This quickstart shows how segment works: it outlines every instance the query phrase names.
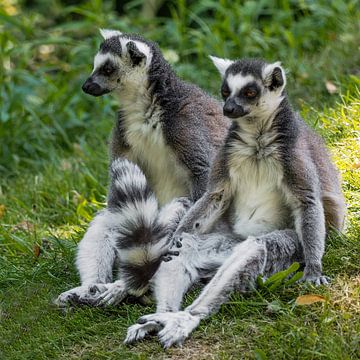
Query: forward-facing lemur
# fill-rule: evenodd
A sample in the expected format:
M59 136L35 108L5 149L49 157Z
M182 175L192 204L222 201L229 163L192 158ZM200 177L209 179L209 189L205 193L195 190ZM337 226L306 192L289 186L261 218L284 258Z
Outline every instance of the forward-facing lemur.
M155 294L158 302L157 313L142 317L137 324L129 328L126 342L131 342L144 338L149 331L159 331L159 339L165 347L182 343L197 326L201 320L217 310L233 290L246 291L254 286L259 275L269 276L288 267L294 260L305 264L304 279L321 285L328 282L322 274L322 260L327 225L341 230L344 221L345 207L337 172L330 159L323 142L291 108L284 90L286 80L284 71L279 63L269 64L260 60L244 60L234 61L212 58L223 77L221 92L224 99L224 114L233 119L233 123L224 146L214 162L207 192L184 216L174 236L174 243L181 248L180 255L169 262L161 265L154 279ZM207 275L213 277L196 300L183 311L179 311L183 295L194 281ZM227 235L220 227L229 229Z
M137 35L125 34L112 30L101 30L104 40L94 60L94 70L82 87L85 92L94 96L99 96L111 92L118 98L121 105L116 124L113 130L110 151L111 161L124 157L138 165L144 174L160 205L164 205L177 197L187 196L195 202L206 190L212 159L225 138L230 122L223 114L220 103L195 86L180 80L163 57L157 45ZM113 266L118 256L118 252L107 238L106 233L122 225L119 221L133 221L121 216L113 216L117 209L108 208L96 216L79 245L76 264L81 277L81 286L61 294L57 300L60 305L79 302L98 303L100 293L107 288L100 284L108 283L114 293L110 293L108 288L102 295L101 304L109 304L123 297L123 291L114 289L122 286L121 273L119 282L111 285ZM138 238L151 242L153 236L157 236L158 229L139 224L135 234L128 235L136 243ZM109 204L117 190L112 179L109 192ZM149 278L144 268L144 278ZM111 179L114 172L110 172Z

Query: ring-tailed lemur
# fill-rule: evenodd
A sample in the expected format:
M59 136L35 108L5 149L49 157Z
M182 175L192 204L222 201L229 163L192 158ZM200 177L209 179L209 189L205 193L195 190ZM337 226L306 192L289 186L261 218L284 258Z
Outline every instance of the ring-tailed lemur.
M343 224L345 207L337 172L330 159L323 142L292 109L285 93L285 73L279 63L269 64L260 60L244 60L234 61L212 58L223 77L222 94L225 101L223 113L234 120L224 146L214 162L207 192L185 215L174 235L174 245L181 247L180 255L169 262L161 265L155 276L154 287L157 300L157 313L142 317L137 324L129 328L125 342L129 343L144 338L149 331L157 331L161 342L166 347L182 343L198 325L200 320L215 312L233 290L246 291L254 286L258 275L268 276L286 268L294 261L305 263L304 279L321 285L328 282L322 274L322 259L327 225L340 230ZM198 298L183 311L179 311L183 295L192 283L205 275L213 276ZM229 232L220 231L220 227L229 226Z
M118 98L121 105L116 124L113 130L110 151L111 161L124 157L137 164L144 174L160 205L164 205L177 197L188 196L195 201L204 193L207 185L211 163L216 152L223 142L230 124L229 120L223 116L221 104L198 88L179 79L163 57L157 45L137 35L123 34L114 30L102 30L103 42L94 60L94 70L82 87L85 92L94 96L99 96L111 92ZM108 208L96 216L79 245L76 264L81 277L81 286L61 294L56 302L61 305L79 302L109 304L117 302L124 292L122 278L112 284L112 272L118 253L106 236L109 229L123 226L119 221L130 222L123 215L115 216L116 210ZM150 227L137 228L137 232L127 234L135 242L145 238L150 242L156 230ZM109 204L117 190L112 179L109 194ZM139 209L139 214L143 211L156 211L154 206L147 209ZM144 278L148 278L147 269L143 268ZM130 180L133 175L127 174ZM110 172L111 179L114 172Z

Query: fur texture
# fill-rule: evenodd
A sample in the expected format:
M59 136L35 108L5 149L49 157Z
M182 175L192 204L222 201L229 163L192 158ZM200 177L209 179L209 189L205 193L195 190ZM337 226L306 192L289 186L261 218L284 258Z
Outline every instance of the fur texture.
M266 277L286 268L295 260L304 264L304 279L318 285L328 283L322 272L321 258L323 254L327 225L341 230L344 220L345 208L337 171L331 162L323 142L292 109L288 102L284 89L286 83L285 74L279 63L268 64L260 60L241 60L231 63L224 72L223 66L227 62L222 62L220 71L223 76L222 93L225 101L224 112L234 120L224 146L214 162L208 190L183 218L174 236L173 245L193 256L180 256L171 262L162 265L154 279L158 305L158 313L141 318L138 323L129 329L125 342L132 342L143 338L149 330L158 331L160 341L166 347L180 345L198 325L201 320L215 311L225 302L232 291L247 292L255 286L257 276L262 275ZM192 283L207 274L211 277L215 270L215 274L197 299L183 311L179 311L182 296ZM164 278L169 283L169 274L174 263L178 269L183 268L181 282L174 281L172 289L164 289ZM215 262L204 248L210 249L213 254L220 249ZM204 259L208 259L209 263L199 271ZM218 236L219 227L226 227ZM219 240L225 245L218 247ZM214 63L219 68L219 59ZM191 237L185 232L192 233Z
M94 96L100 96L110 92L119 100L120 108L112 134L110 153L112 164L110 174L111 183L109 192L107 209L96 216L78 247L77 264L82 284L81 291L71 291L60 295L62 305L66 299L86 298L86 303L98 303L98 292L103 293L103 304L119 302L130 286L134 294L142 294L148 287L148 281L160 263L158 255L163 245L159 239L165 239L164 230L169 223L174 224L173 217L180 202L173 199L188 196L192 202L198 200L206 189L212 161L225 138L230 122L223 116L220 104L197 87L180 80L163 57L157 45L135 34L123 34L115 30L101 30L104 40L94 59L94 69L82 87L85 92ZM121 275L116 283L112 284L112 269L120 258ZM130 160L137 166L126 163L125 170L129 172L124 175L117 161L123 158ZM162 214L158 219L158 205L164 207ZM87 289L100 289L89 295ZM147 274L143 277L136 275Z
M154 275L160 264L169 253L169 244L171 236L190 205L189 199L183 198L178 198L159 210L158 203L143 174L138 166L124 159L113 160L111 167L111 184L107 209L99 213L95 218L85 236L87 240L80 243L77 260L77 266L80 271L82 286L64 293L57 300L58 305L63 306L69 303L84 303L90 305L117 304L128 294L139 296L143 295L148 289L150 280ZM94 271L88 268L90 262L89 257L98 261L95 266L99 276L94 283L94 278L87 278ZM112 284L113 265L118 273L118 279ZM101 257L94 253L94 248L101 252ZM99 240L107 239L99 244ZM102 283L102 279L106 279L106 283Z

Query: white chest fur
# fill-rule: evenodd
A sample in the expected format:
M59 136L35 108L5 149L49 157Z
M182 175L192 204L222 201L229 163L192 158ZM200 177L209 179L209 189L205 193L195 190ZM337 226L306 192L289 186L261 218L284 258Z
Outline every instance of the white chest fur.
M234 200L232 206L234 207L233 226L236 233L244 237L262 234L278 229L284 228L288 222L289 213L282 188L283 173L281 165L277 159L277 147L274 142L275 134L270 133L265 135L252 136L249 134L239 134L244 141L237 141L232 146L229 158L231 188L234 195Z
M132 106L124 106L125 136L130 148L128 156L130 160L138 164L145 174L161 205L166 203L176 197L185 196L189 195L189 175L185 169L176 158L172 149L166 144L162 130L162 125L160 121L161 111L157 106L152 105L146 109L144 104L132 104ZM139 111L143 105L143 111Z

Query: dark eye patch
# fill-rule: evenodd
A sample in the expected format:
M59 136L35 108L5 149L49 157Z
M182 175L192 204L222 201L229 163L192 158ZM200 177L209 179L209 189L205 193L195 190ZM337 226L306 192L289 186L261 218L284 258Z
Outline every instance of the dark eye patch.
M239 95L240 96L249 100L255 99L259 96L260 92L260 89L258 85L254 82L248 84L241 89Z
M116 68L111 62L111 61L108 60L100 67L99 72L100 74L105 76L109 76L113 74Z
M224 100L231 94L229 93L231 93L229 88L226 82L224 83L223 84L221 88L221 94Z

